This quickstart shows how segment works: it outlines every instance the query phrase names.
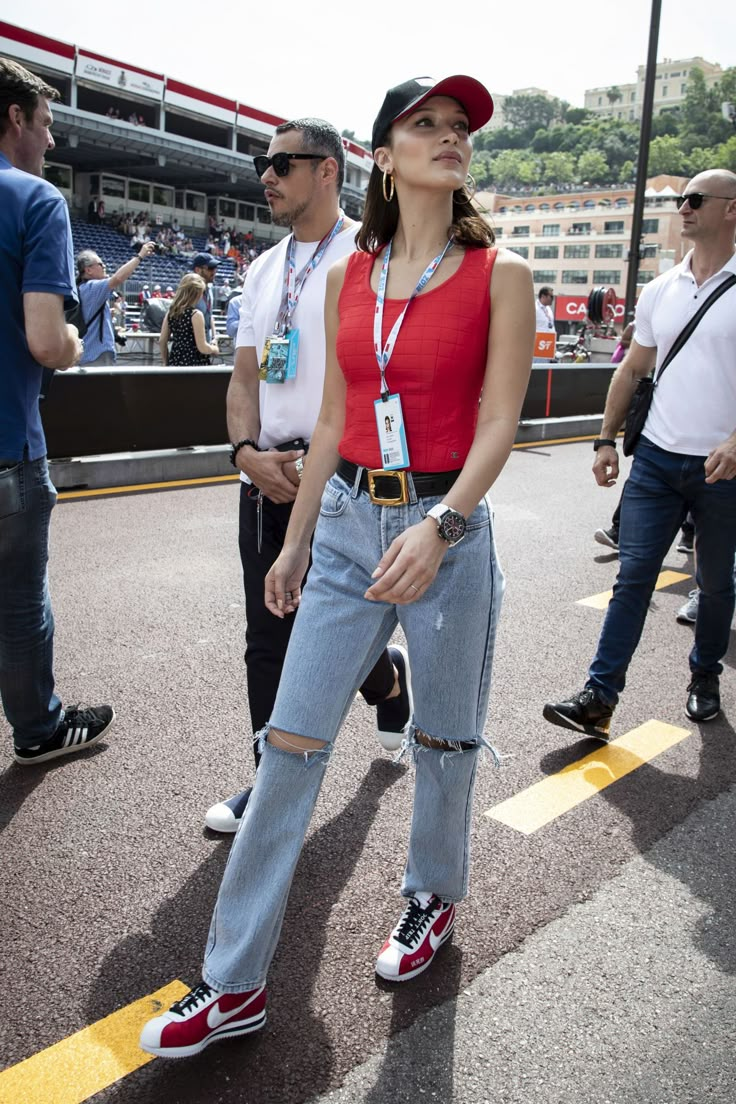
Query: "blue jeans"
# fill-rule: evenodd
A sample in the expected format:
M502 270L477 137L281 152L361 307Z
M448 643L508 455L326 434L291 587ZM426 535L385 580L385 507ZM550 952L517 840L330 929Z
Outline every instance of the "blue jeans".
M688 658L692 673L722 673L721 659L728 649L734 606L734 558L736 551L736 480L721 480L713 484L705 483L704 456L696 457L665 451L641 436L622 498L619 549L620 568L586 685L597 689L607 703L614 706L623 690L628 666L640 639L653 590L665 556L689 510L695 523L697 547L697 584L701 591L693 647Z
M48 740L56 730L62 715L61 702L54 692L53 659L54 620L49 595L47 570L50 515L56 500L56 492L49 478L47 460L43 458L33 461L23 460L6 467L0 460L0 693L5 714L13 730L15 744L20 747L33 747Z
M402 894L408 897L421 890L458 902L467 893L473 788L480 747L489 746L483 734L489 696L495 635L504 582L495 552L490 505L484 500L469 518L466 539L446 552L435 581L417 602L404 606L370 602L363 597L376 564L396 536L423 519L441 497L417 499L411 487L411 500L406 506L378 507L358 487L359 472L354 487L335 475L325 487L313 549L313 563L291 637L271 721L261 732L262 757L252 794L231 851L212 920L203 969L204 980L221 991L243 991L262 984L277 944L291 882L337 733L359 687L400 624L407 638L413 673L414 714L407 739L415 764L415 799ZM322 749L308 754L292 754L266 742L269 727L326 742ZM447 751L428 747L416 742L416 730L449 743Z

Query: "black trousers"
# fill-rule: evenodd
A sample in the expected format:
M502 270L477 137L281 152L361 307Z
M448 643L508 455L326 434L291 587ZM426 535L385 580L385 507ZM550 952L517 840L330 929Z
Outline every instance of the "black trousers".
M260 553L258 549L258 492L252 485L241 482L239 521L239 545L243 574L246 614L246 638L245 661L247 672L247 688L252 727L254 735L268 723L272 712L284 660L296 613L280 619L270 613L264 604L264 587L265 577L281 551L292 508L292 504L276 504L264 496L262 500L262 532ZM359 690L368 705L374 705L388 696L394 686L394 671L387 649L381 656ZM257 767L260 757L254 742L254 755ZM315 687L315 693L328 692L326 687Z

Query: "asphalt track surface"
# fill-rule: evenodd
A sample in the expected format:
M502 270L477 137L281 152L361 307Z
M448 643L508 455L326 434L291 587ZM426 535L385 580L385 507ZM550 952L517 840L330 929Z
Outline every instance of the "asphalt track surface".
M608 522L618 494L595 487L589 442L516 449L494 491L497 543L507 579L486 734L507 757L498 771L486 759L476 785L471 896L459 909L455 934L426 975L397 988L375 979L375 955L402 910L399 894L412 798L411 768L394 765L374 740L373 713L357 700L338 740L294 884L280 945L269 978L268 1024L259 1036L217 1044L193 1060L151 1062L89 1097L100 1104L186 1104L431 1099L482 1103L578 1101L668 1104L734 1101L735 946L734 911L734 644L725 659L722 718L698 727L684 716L691 630L674 619L693 582L686 579L657 592L611 731L617 737L652 719L686 729L688 736L528 836L483 813L601 747L542 721L542 704L582 685L603 613L577 601L611 588L618 560L591 539L594 529ZM109 738L84 755L42 769L13 765L9 737L2 744L0 812L5 983L0 988L0 1068L9 1068L177 979L196 983L212 907L230 844L203 828L204 810L248 781L251 769L242 659L244 613L237 549L237 486L230 483L172 491L62 501L53 515L51 568L58 687L68 703L110 701L118 714ZM625 1055L649 1030L669 1045L648 1048L648 1077L637 1080ZM692 573L692 560L671 549L664 567ZM7 1104L38 1104L31 1082Z

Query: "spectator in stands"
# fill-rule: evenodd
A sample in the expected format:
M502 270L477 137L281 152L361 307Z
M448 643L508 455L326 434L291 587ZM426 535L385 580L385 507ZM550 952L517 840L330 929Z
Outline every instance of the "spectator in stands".
M211 356L220 354L217 343L208 341L205 335L205 319L199 305L205 290L205 281L195 273L189 273L183 277L161 326L160 341L161 358L163 366L195 366L211 364ZM169 340L172 346L170 352L168 346Z
M148 284L144 283L141 289L138 294L138 302L140 307L143 307L146 301L151 298L150 288Z
M164 296L162 296L161 284L155 284L152 293L151 298L156 299L160 299Z
M174 290L172 286L167 286L164 295L165 299L169 300L173 299L175 294Z
M141 262L153 252L153 243L145 243L138 254L119 268L111 277L107 275L105 263L94 250L84 250L77 256L77 286L84 317L88 328L85 337L85 348L80 364L84 366L102 366L114 364L116 359L116 344L111 312L108 302L111 292L121 286L136 270Z
M75 298L72 236L66 204L60 193L42 177L45 152L53 149L51 101L59 99L59 92L11 60L0 57L0 273L3 350L0 368L0 691L4 713L13 732L15 762L29 766L83 750L100 740L115 719L111 706L64 709L55 689L53 666L54 623L47 578L49 523L56 496L49 477L39 399L43 369L63 370L78 362L84 348L76 328L65 323L64 298Z
M212 309L213 305L211 285L214 281L219 260L208 252L196 254L192 261L192 271L201 277L205 285L204 292L200 301L197 306L204 316L206 337L208 342L213 340L212 320Z

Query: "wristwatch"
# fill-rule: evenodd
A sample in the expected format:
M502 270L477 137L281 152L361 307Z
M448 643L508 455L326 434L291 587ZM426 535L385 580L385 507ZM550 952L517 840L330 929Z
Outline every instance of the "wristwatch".
M445 504L441 503L427 511L427 516L433 518L436 522L439 536L451 546L455 545L463 539L466 533L467 523L463 515Z
M616 448L616 441L612 439L598 438L593 441L593 446L595 453L602 447L606 446Z
M295 467L297 475L300 481L301 481L303 475L304 467L304 461L303 457L298 457L295 462Z
M237 467L236 458L237 454L241 448L247 445L251 447L256 451L260 451L257 444L253 439L245 438L235 443L231 443L230 447L229 456L230 462L232 466Z

